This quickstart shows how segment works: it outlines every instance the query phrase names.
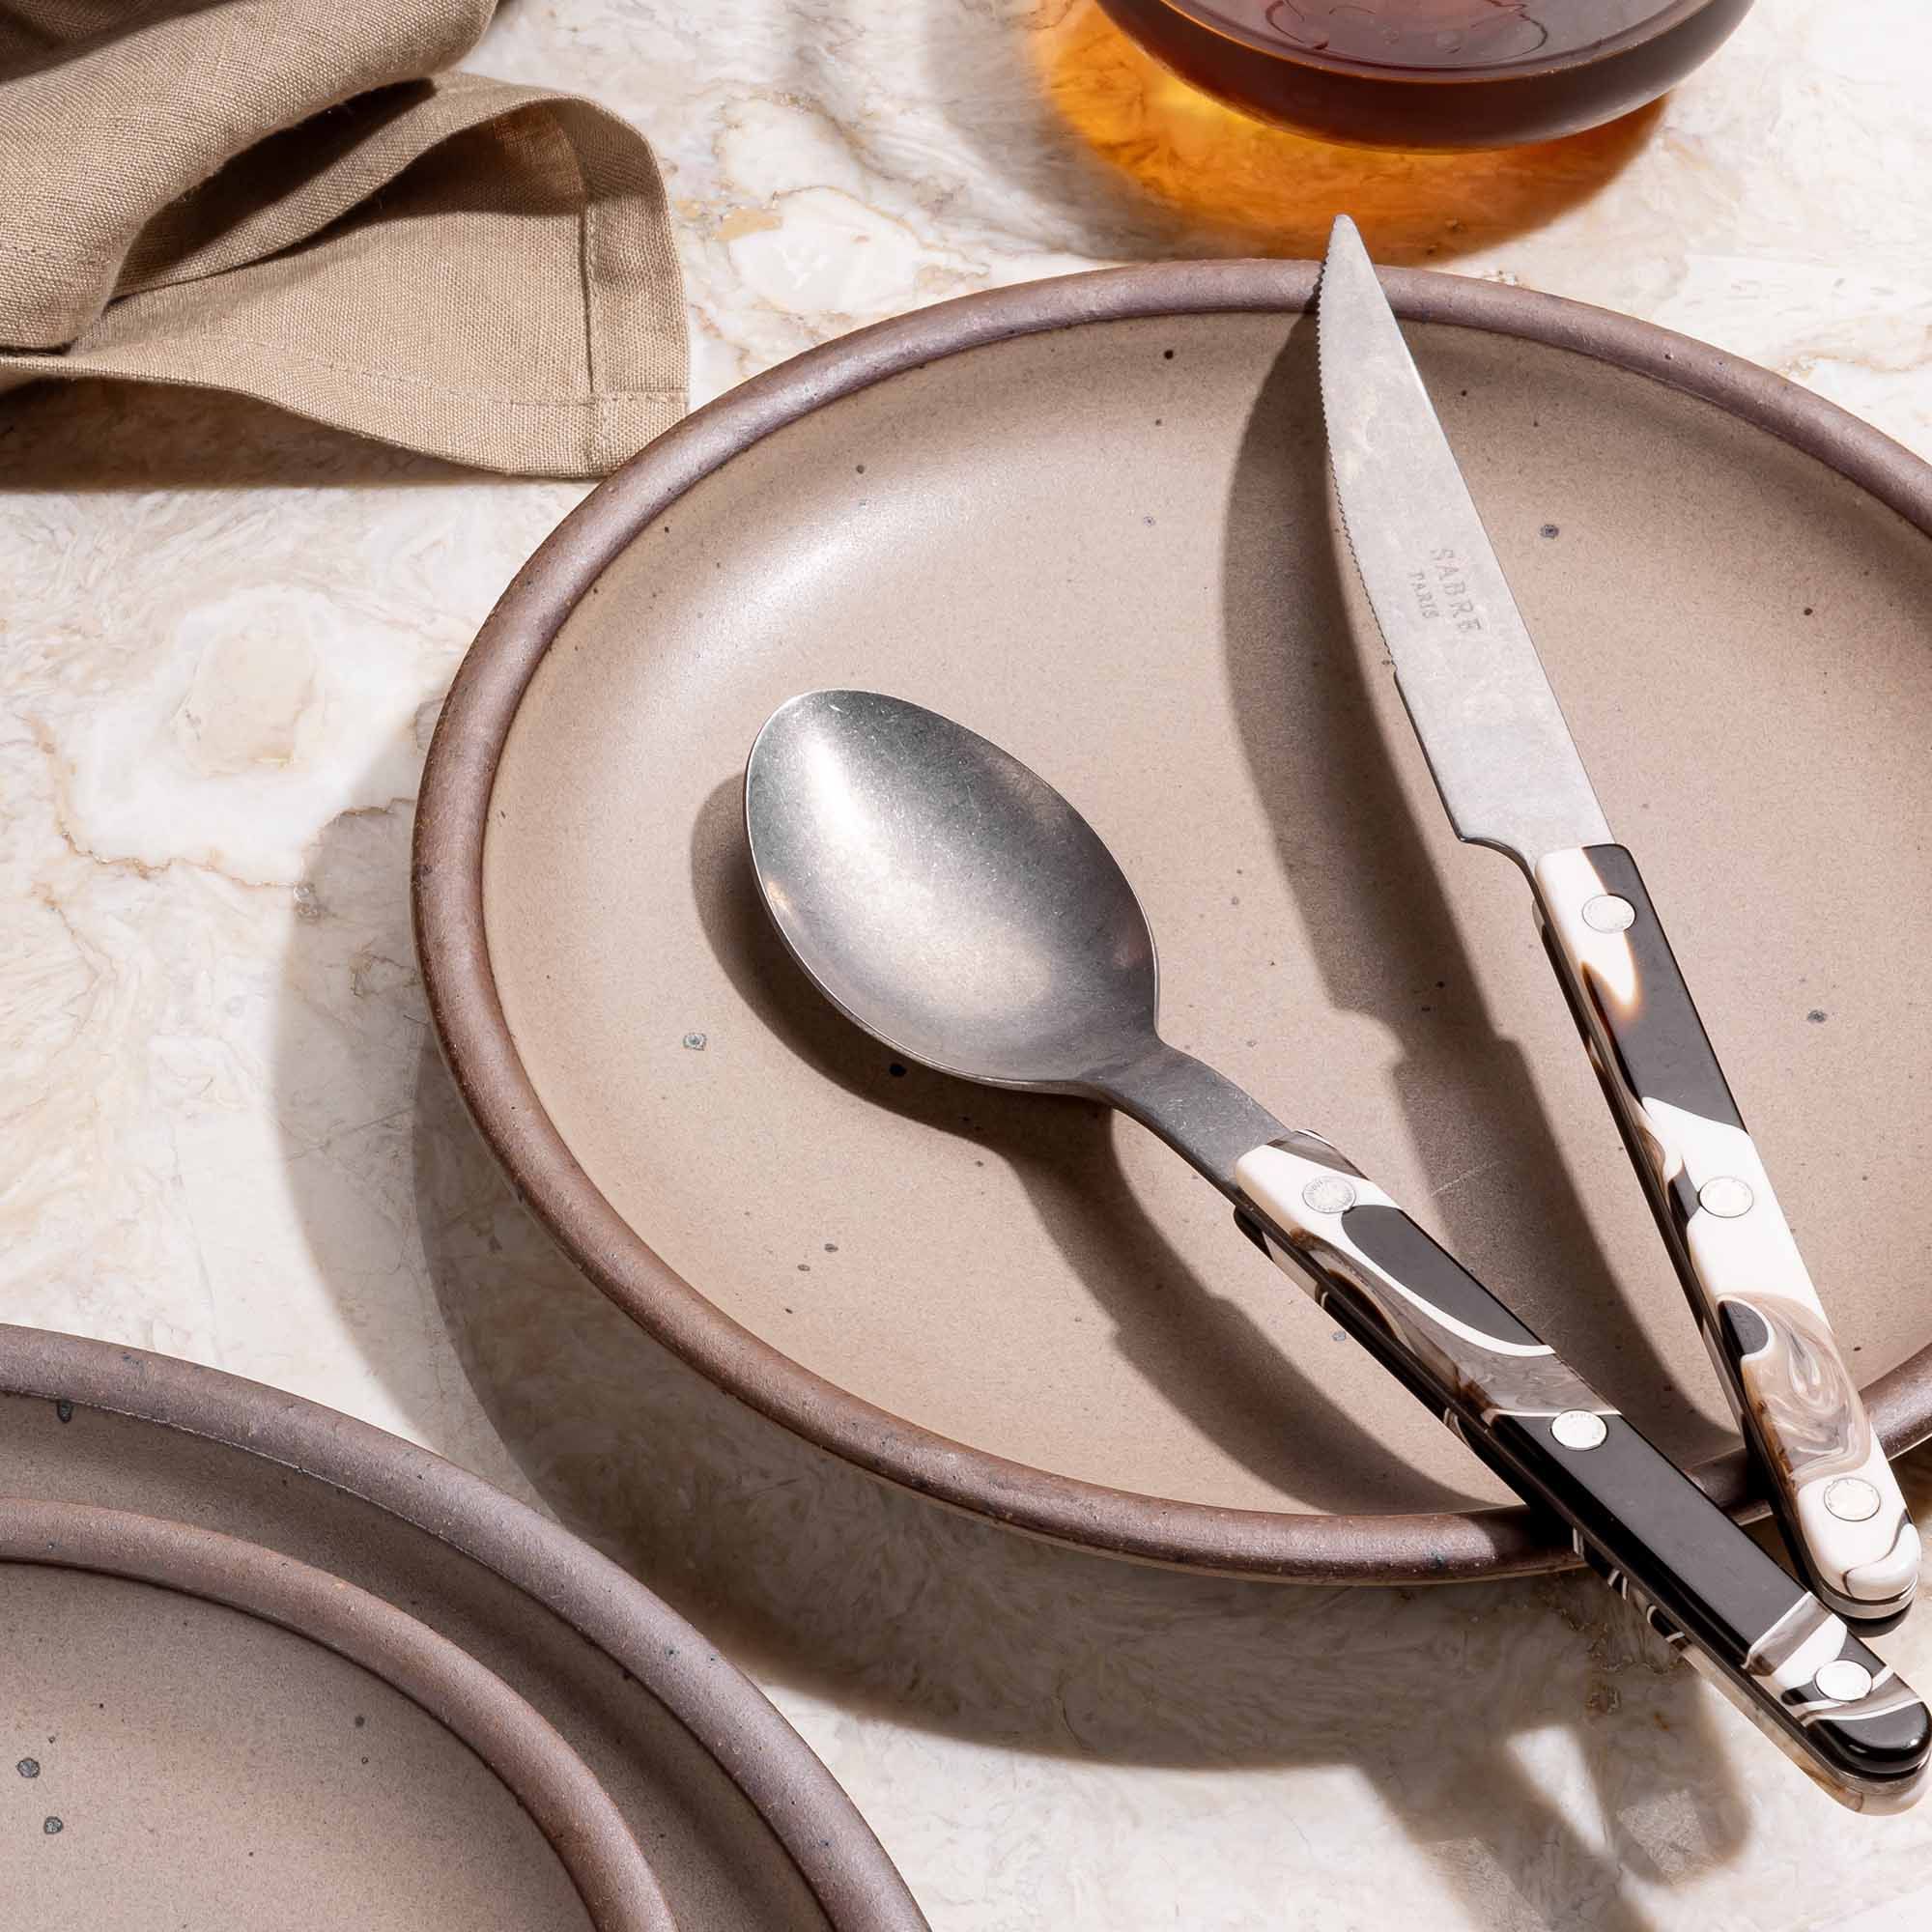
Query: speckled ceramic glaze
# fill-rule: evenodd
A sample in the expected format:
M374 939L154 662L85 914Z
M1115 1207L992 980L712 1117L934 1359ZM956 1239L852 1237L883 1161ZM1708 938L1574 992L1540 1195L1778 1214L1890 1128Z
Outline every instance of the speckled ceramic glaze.
M1164 1030L1289 1120L1349 1146L1574 1363L1679 1458L1701 1463L1730 1443L1723 1406L1507 873L1448 832L1331 526L1305 265L1230 263L1130 270L971 298L861 333L761 378L662 440L568 521L515 583L466 664L434 744L418 829L418 929L436 1015L466 1095L522 1191L603 1288L662 1339L771 1415L880 1474L1037 1531L1159 1560L1309 1578L1391 1579L1492 1573L1559 1560L1484 1470L1232 1237L1220 1203L1148 1137L1083 1105L987 1093L895 1064L815 999L768 931L748 881L737 796L745 750L774 705L809 686L869 685L929 704L1003 744L1064 790L1122 859L1162 937ZM1914 1289L1929 1226L1910 1132L1928 1056L1907 1016L1932 932L1920 847L1932 504L1924 469L1880 436L1762 372L1654 327L1510 289L1406 271L1387 282L1613 820L1639 829L1690 972L1889 1441L1926 1433L1925 1311Z
M0 1856L10 1924L159 1932L198 1925L344 1924L374 1932L853 1928L916 1932L924 1922L871 1835L824 1769L747 1681L646 1590L550 1521L422 1450L296 1398L167 1358L27 1329L0 1327Z

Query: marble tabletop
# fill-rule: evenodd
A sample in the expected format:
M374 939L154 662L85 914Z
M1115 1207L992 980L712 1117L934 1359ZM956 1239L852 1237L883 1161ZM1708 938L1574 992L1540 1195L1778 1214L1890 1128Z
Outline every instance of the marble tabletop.
M1932 1922L1932 1810L1874 1821L1838 1811L1583 1579L1419 1592L1291 1590L1143 1571L1022 1541L878 1487L751 1415L647 1345L559 1263L510 1200L458 1113L428 1036L406 903L411 808L439 700L479 619L580 487L474 477L211 395L78 385L12 397L0 411L6 719L0 744L0 1175L6 1317L141 1344L300 1391L432 1446L581 1526L707 1628L758 1678L855 1795L941 1932L1164 1926L1896 1932ZM1932 21L1922 0L1762 0L1729 46L1657 111L1549 152L1417 160L1326 149L1219 113L1134 56L1084 0L508 0L474 68L591 95L644 128L666 163L691 300L696 401L841 330L941 297L1099 264L1190 254L1307 254L1345 201L1389 258L1537 286L1664 322L1774 366L1932 457L1932 130L1923 100ZM1906 1671L1932 1682L1932 1614L1886 1643ZM1932 1514L1932 1458L1906 1467L1920 1520Z

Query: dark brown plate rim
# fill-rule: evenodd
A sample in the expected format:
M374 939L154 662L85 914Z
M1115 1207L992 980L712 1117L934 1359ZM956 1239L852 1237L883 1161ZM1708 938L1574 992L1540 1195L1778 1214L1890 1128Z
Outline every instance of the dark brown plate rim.
M694 485L776 430L839 398L937 358L1036 333L1127 319L1213 313L1306 311L1319 272L1314 263L1239 260L1146 265L1049 279L955 298L846 335L752 379L664 434L595 490L552 534L509 585L458 671L430 746L415 822L412 893L417 950L436 1031L466 1105L519 1195L594 1284L651 1335L723 1388L794 1433L881 1478L982 1517L1057 1541L1158 1564L1314 1583L1403 1583L1501 1577L1570 1567L1575 1553L1524 1508L1383 1516L1260 1511L1150 1496L1040 1470L943 1436L836 1387L739 1324L667 1265L591 1183L547 1115L514 1047L492 973L484 923L482 851L496 768L528 682L570 611L620 552ZM1382 270L1395 310L1409 321L1473 328L1574 351L1702 399L1808 452L1932 536L1932 468L1842 410L1758 366L1649 323L1540 293L1427 270ZM1865 1389L1872 1421L1893 1453L1932 1435L1932 1343ZM1705 1466L1698 1477L1727 1507L1758 1515L1739 1455Z
M378 1428L287 1392L180 1359L72 1335L0 1323L0 1392L115 1412L246 1451L361 1498L472 1558L545 1607L639 1681L720 1766L785 1850L837 1932L927 1932L927 1923L879 1841L829 1770L760 1690L689 1624L645 1586L568 1530L469 1472ZM179 1525L148 1522L147 1542L157 1549L197 1534ZM54 1506L77 1537L85 1526L83 1511ZM371 1622L363 1634L378 1643L382 1632ZM226 1601L217 1587L195 1592Z

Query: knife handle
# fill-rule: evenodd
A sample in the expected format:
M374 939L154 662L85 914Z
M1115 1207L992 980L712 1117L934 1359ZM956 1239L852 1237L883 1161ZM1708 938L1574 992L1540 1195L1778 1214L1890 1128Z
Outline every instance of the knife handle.
M1525 1499L1552 1510L1570 1525L1577 1548L1607 1582L1632 1599L1809 1774L1853 1808L1899 1809L1917 1797L1932 1748L1932 1713L1841 1621L1791 1577L1374 1183L1318 1136L1293 1134L1250 1151L1236 1165L1237 1215L1274 1262L1308 1286L1322 1308L1434 1409Z
M1842 1615L1876 1626L1902 1616L1918 1581L1920 1539L1630 852L1608 843L1551 853L1531 871L1546 943L1671 1256L1794 1555L1816 1592Z

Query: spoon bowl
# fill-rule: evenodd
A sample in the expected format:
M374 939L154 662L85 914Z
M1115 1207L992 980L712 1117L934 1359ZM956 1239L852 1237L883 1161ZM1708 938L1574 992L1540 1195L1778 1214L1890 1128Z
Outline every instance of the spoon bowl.
M1103 843L1076 810L1037 774L988 740L926 709L878 693L823 689L788 700L764 725L751 751L746 779L746 831L761 891L781 936L810 979L850 1019L897 1052L940 1070L996 1086L1086 1094L1108 1091L1107 1074L1156 1049L1157 964L1151 927L1130 884Z

